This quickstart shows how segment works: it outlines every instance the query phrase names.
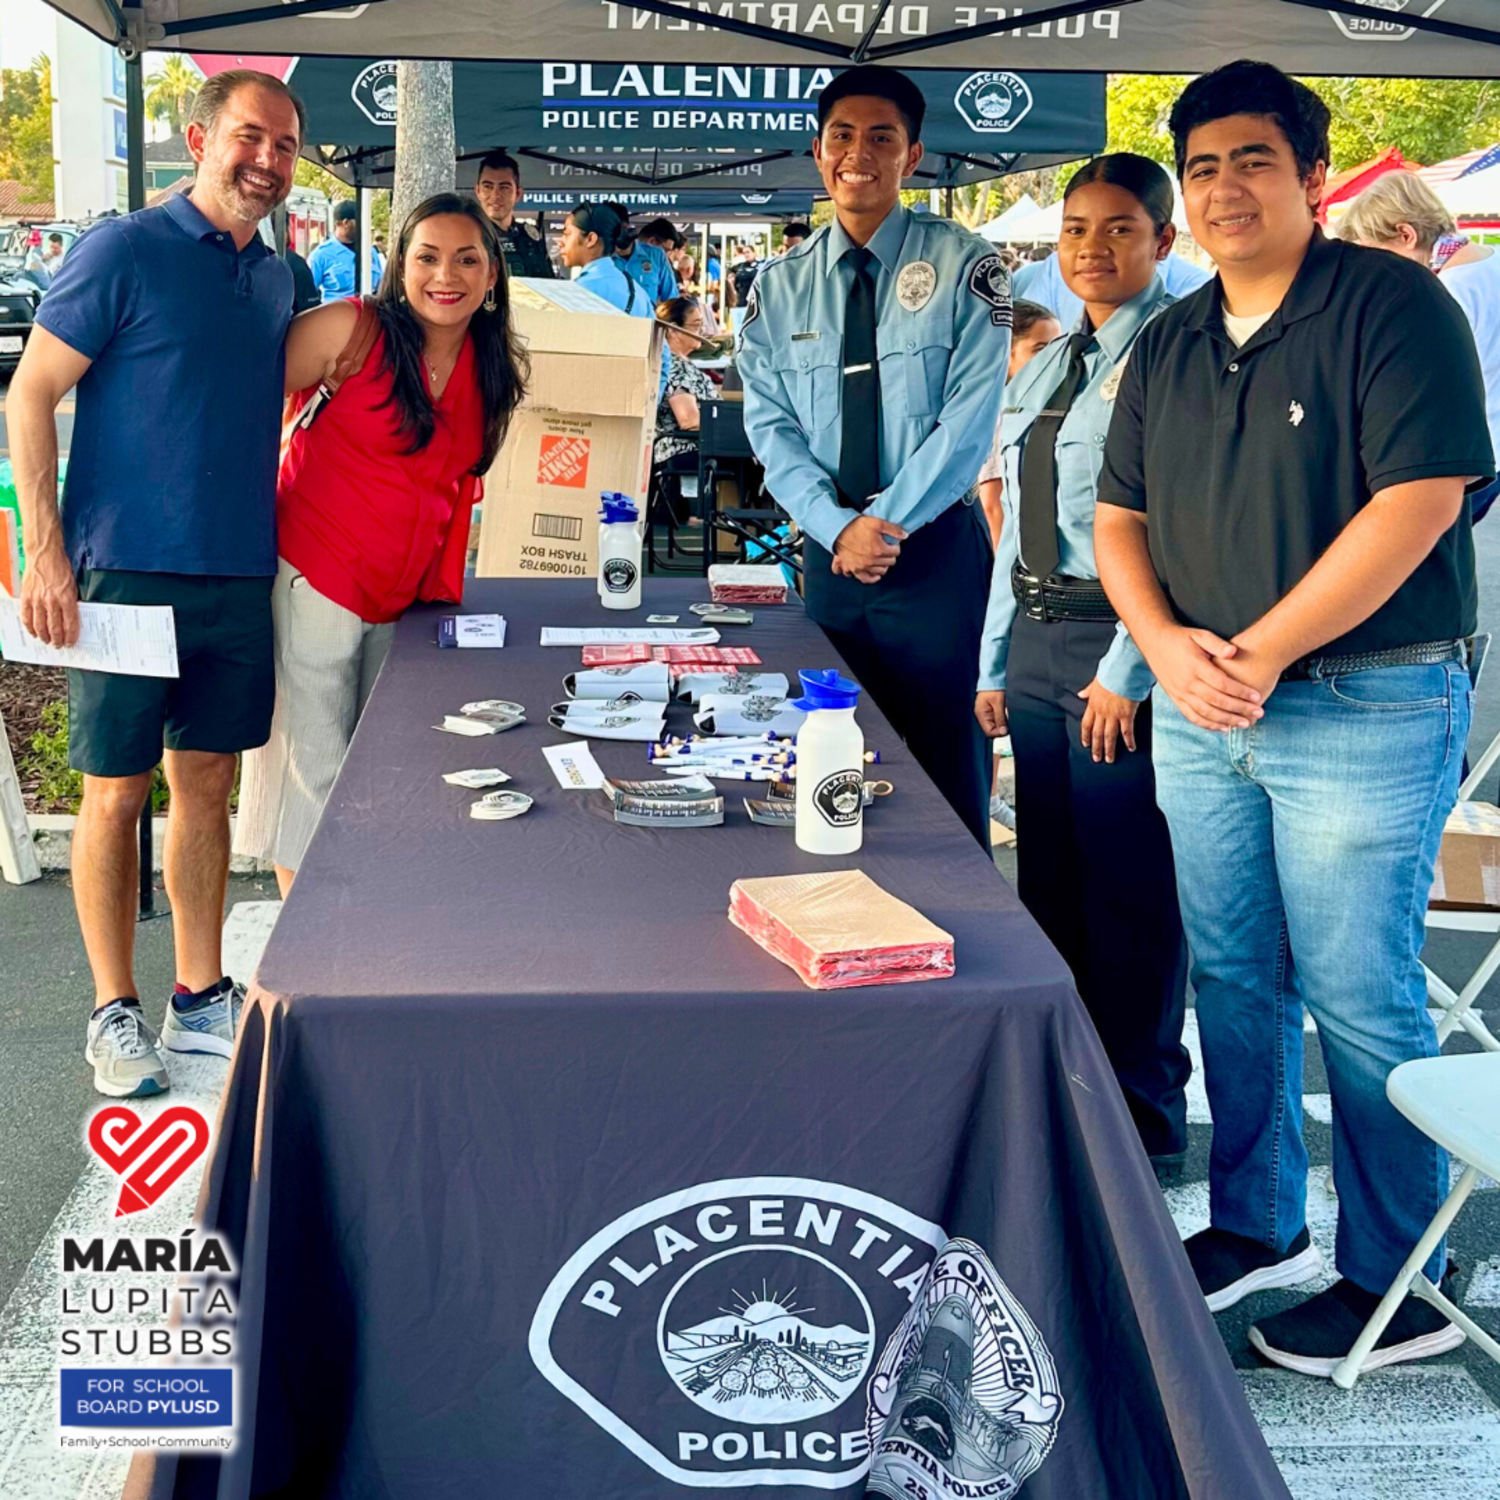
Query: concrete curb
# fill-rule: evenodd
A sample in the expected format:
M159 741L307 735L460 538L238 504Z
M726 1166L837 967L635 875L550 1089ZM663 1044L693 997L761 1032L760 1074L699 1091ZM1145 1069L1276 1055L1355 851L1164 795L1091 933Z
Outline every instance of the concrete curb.
M44 872L65 872L71 869L71 842L77 819L75 815L46 815L30 814L28 819L37 858ZM153 872L161 873L166 818L153 818ZM231 860L231 873L242 875L251 875L267 872L270 868L249 857L233 856ZM236 821L231 817L231 830Z

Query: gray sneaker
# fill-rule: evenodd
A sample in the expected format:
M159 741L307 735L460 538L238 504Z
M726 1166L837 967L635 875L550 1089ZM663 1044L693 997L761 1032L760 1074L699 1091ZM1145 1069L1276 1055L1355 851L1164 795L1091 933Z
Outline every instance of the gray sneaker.
M143 1097L164 1093L170 1086L160 1039L146 1021L139 1006L115 1002L95 1010L88 1027L85 1059L94 1067L94 1086L99 1093L114 1097Z
M186 1011L181 1011L169 1000L162 1033L164 1047L174 1052L210 1054L226 1058L231 1057L245 994L243 986L231 983L220 989L214 997Z

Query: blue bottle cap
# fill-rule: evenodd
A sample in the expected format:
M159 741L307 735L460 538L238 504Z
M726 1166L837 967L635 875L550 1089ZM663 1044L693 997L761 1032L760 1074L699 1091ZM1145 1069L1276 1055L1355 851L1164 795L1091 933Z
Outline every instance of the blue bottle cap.
M624 522L634 523L639 517L639 513L634 501L628 496L620 492L603 492L601 496L602 504L600 519L605 524Z
M794 701L792 706L805 711L824 709L847 710L857 706L860 689L858 684L842 677L836 669L816 670L801 669L799 675L803 689L803 697Z

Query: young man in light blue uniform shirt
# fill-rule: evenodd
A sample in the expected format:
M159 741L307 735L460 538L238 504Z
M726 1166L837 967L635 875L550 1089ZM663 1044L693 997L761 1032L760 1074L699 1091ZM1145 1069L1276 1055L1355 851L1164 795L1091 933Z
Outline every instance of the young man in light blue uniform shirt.
M971 713L992 549L973 486L993 433L1009 350L1010 300L1004 268L987 244L949 220L913 215L899 204L900 185L921 160L922 95L904 74L868 65L840 74L821 96L815 158L838 215L835 222L760 270L738 342L747 434L766 472L767 489L803 530L806 607L977 839L988 847L989 748Z
M357 289L355 248L358 242L358 209L354 202L345 199L334 208L334 238L323 242L314 249L307 261L324 303L355 295ZM372 288L377 287L383 275L384 259L373 245L369 248Z

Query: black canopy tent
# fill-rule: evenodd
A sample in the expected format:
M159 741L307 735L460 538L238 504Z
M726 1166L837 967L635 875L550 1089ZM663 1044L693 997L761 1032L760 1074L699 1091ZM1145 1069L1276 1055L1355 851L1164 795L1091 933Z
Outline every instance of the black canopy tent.
M626 187L726 194L822 190L809 145L816 128L816 97L839 70L823 66L652 66L541 62L456 62L454 70L455 131L462 161L502 146L520 159L526 187L540 192L607 195ZM1050 74L1028 78L1006 71L918 70L912 73L928 104L923 138L927 153L910 186L937 188L1056 165L1101 151L1106 138L1105 79L1097 74ZM393 173L395 138L394 61L316 57L299 60L291 80L307 108L309 142L339 142L338 147L309 147L307 155L355 186L387 186Z
M1240 55L1258 57L1303 74L1450 77L1500 77L1500 9L1500 0L1059 0L1026 6L992 7L968 0L870 0L850 4L810 0L398 0L157 0L126 10L115 0L48 0L58 9L108 41L161 50L426 58L576 59L600 62L793 64L813 56L837 62L883 61L1023 71L1201 72Z

